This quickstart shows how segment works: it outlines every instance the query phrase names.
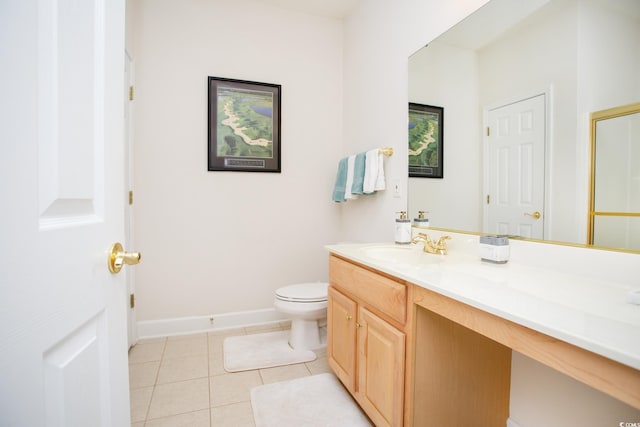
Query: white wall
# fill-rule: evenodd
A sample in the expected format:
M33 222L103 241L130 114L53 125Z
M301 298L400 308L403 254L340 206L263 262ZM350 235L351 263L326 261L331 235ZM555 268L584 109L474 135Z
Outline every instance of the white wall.
M512 361L511 399L510 406L510 419L516 422L518 427L560 427L573 426L596 427L610 426L615 427L625 423L639 422L640 411L595 389L586 386L581 383L517 352L513 352Z
M356 152L366 147L383 145L394 147L396 154L387 161L387 174L390 184L398 183L402 190L401 197L395 198L389 191L363 203L348 203L342 206L343 232L348 240L372 241L393 239L394 219L397 211L407 209L408 155L407 148L407 110L409 101L407 91L408 56L487 1L482 0L447 2L414 0L399 2L391 2L383 0L368 0L360 2L360 6L345 22L345 96L344 101L345 115L344 152ZM414 217L416 212L409 212Z
M327 280L327 255L322 245L338 240L339 210L330 199L342 137L342 24L339 20L310 16L244 0L132 0L133 46L136 67L135 140L135 240L144 257L136 272L137 319L143 321L271 308L275 288L295 282ZM207 75L282 84L282 173L207 172Z
M420 210L429 211L430 226L461 230L478 231L482 230L482 122L481 111L478 107L478 80L477 57L474 51L434 43L411 56L409 68L409 101L419 103L444 107L444 177L440 179L409 178L409 212L414 216Z

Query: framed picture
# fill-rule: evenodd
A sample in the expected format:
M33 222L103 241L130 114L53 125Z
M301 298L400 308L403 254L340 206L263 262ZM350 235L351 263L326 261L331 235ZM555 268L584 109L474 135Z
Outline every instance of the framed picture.
M409 177L439 178L443 178L443 107L438 107L413 103L409 103L408 137Z
M280 142L281 106L281 85L213 77L208 76L208 171L281 172L281 146Z

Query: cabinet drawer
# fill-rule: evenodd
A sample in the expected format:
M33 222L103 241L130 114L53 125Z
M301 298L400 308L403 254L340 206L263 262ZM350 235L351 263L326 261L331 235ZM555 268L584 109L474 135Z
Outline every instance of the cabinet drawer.
M331 283L397 321L403 324L406 322L407 304L407 286L403 284L335 257L331 256L329 262L329 278Z

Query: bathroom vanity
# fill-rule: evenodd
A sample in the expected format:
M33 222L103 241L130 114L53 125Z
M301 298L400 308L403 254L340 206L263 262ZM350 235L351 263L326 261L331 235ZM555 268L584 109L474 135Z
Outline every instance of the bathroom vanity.
M409 322L407 316L412 288L409 284L335 256L330 256L330 286L328 294L327 337L327 347L329 364L347 389L377 426L401 426L404 418L406 347Z
M415 245L357 244L329 246L328 359L333 370L376 426L506 426L509 415L512 349L640 410L640 307L624 302L629 287L623 283L585 276L540 265L525 265L513 260L504 265L483 264L472 250L478 236L454 236L460 245L447 256L428 255ZM528 250L516 247L516 253ZM574 295L579 287L582 295Z

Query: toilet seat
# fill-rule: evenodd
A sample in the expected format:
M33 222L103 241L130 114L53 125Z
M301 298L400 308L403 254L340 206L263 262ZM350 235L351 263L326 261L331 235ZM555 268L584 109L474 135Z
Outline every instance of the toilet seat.
M313 283L307 283L285 286L276 290L275 294L277 300L290 302L303 303L314 303L327 301L327 293L328 283L320 282L315 282Z

